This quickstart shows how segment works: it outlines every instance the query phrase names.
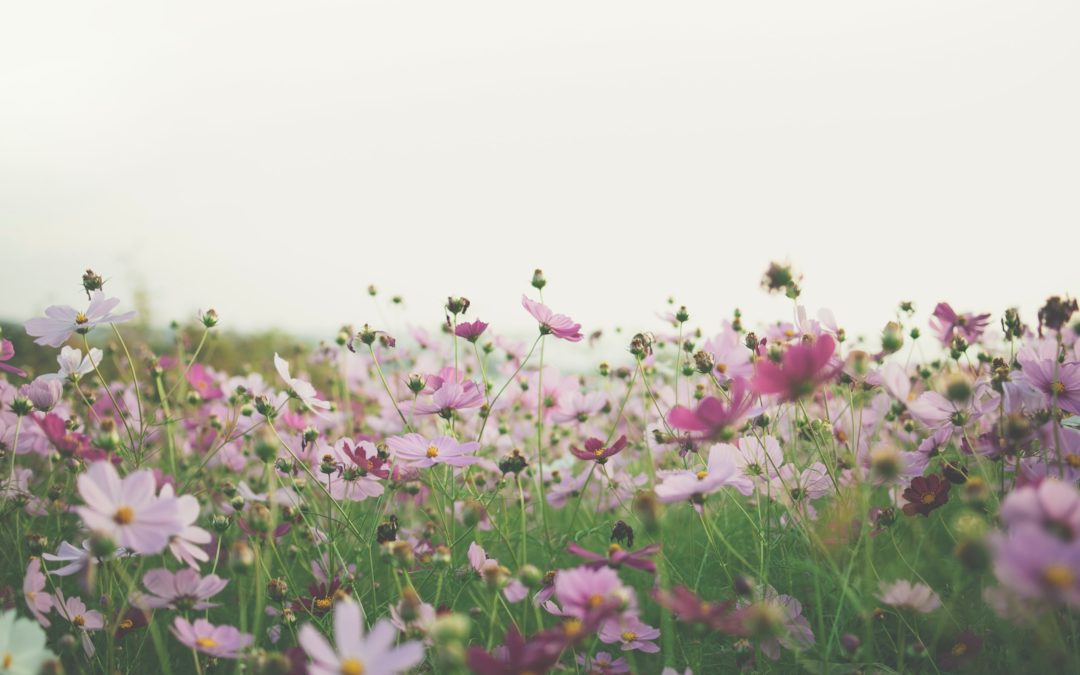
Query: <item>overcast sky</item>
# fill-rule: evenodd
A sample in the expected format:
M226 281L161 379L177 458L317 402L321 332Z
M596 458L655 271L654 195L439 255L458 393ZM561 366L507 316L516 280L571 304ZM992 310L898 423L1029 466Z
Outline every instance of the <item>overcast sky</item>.
M536 266L547 271L549 304L594 328L655 328L667 295L676 296L709 329L740 305L751 321L790 316L789 306L757 287L769 260L789 258L804 274L804 300L812 310L829 306L849 332L877 332L901 299L914 299L924 314L944 298L960 309L995 311L1020 303L1030 317L1047 294L1076 291L1080 166L1080 3L983 1L639 3L635 2L186 2L6 2L0 14L0 317L26 319L51 302L79 304L78 277L88 265L110 277L109 289L129 302L137 285L149 291L158 323L214 305L227 325L244 329L278 326L318 337L344 322L381 321L364 290L370 282L406 298L406 319L437 321L448 293L471 297L474 314L508 331L531 326L518 301Z

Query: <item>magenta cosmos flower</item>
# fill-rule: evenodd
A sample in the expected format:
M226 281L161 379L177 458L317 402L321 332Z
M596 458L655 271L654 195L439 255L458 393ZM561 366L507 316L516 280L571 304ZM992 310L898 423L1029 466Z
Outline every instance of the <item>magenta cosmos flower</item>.
M187 610L203 610L219 605L208 601L225 588L228 582L214 574L202 577L193 569L185 568L175 573L163 568L148 571L143 578L143 582L150 595L141 597L141 604L151 608L165 608Z
M607 566L596 569L586 566L581 566L572 569L559 571L555 579L555 595L564 615L584 619L605 606L618 607L625 606L633 600L633 591L623 586L616 572Z
M940 302L936 306L930 321L931 326L944 346L949 347L956 337L962 337L970 344L976 343L979 339L989 323L990 314L957 314L948 303Z
M648 545L636 551L628 551L615 543L610 544L606 556L587 550L575 542L570 542L567 547L568 552L583 558L588 561L584 566L596 569L604 567L618 568L624 566L641 570L652 573L656 573L656 564L648 558L660 550L659 544Z
M305 624L299 631L299 642L310 660L308 667L308 675L392 675L405 672L422 662L424 658L424 651L421 642L411 641L395 646L397 631L389 620L383 619L377 622L369 633L365 633L359 605L351 601L342 601L335 606L333 630L336 650L311 623Z
M455 335L464 339L470 342L475 343L488 327L488 324L479 320L472 322L459 323L455 328Z
M835 375L838 369L829 365L837 345L830 335L823 335L813 341L797 344L786 349L781 358L780 364L765 359L758 362L752 385L754 392L760 395L776 394L784 401L794 401L809 395Z
M455 439L445 436L440 436L429 440L419 434L412 433L397 437L390 437L387 441L388 446L398 458L414 467L430 467L437 464L447 464L457 467L466 466L477 462L481 459L472 455L481 445L476 442L459 443Z
M108 537L120 546L140 554L151 555L159 553L166 547L173 536L180 533L183 528L176 499L158 497L155 493L156 482L152 470L139 470L122 479L109 461L99 461L92 464L85 474L78 476L78 490L85 504L76 509L88 529Z
M116 316L110 312L121 302L116 298L106 298L101 290L96 290L92 294L90 304L85 312L77 310L69 306L51 306L45 309L45 317L30 319L24 325L27 334L36 338L35 343L43 346L60 347L75 333L85 334L98 325L126 322L135 316L134 310Z
M600 464L605 464L608 458L621 452L627 446L627 439L624 434L611 445L607 447L604 446L604 441L596 438L590 438L585 441L584 451L571 444L570 451L574 456L587 461L595 461Z
M21 377L26 377L26 372L4 362L8 361L14 357L15 353L14 346L9 340L4 339L0 341L0 370Z
M195 650L218 658L235 659L240 656L240 651L253 643L253 635L240 632L237 628L228 625L216 626L204 619L198 618L193 624L181 617L176 617L171 630L180 642L186 646Z
M573 342L579 342L583 337L580 331L581 325L564 315L553 313L546 305L531 300L523 294L522 299L522 306L539 322L541 334L551 334L558 338Z
M668 423L675 428L700 434L703 438L717 440L731 440L749 416L756 414L757 410L753 406L753 399L748 381L742 378L733 378L727 402L711 396L704 398L699 404L696 410L690 410L682 406L676 406L669 412Z

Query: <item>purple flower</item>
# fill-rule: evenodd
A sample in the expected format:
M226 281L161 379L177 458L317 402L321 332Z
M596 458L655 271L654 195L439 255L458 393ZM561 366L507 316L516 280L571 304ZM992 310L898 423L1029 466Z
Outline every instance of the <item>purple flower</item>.
M460 443L454 439L446 436L440 436L429 440L419 434L411 433L404 436L390 437L387 441L388 448L401 460L414 467L429 467L439 464L447 464L457 467L463 467L477 462L481 459L472 455L480 446L477 442Z
M668 423L674 428L698 433L703 438L717 440L732 440L736 435L738 428L742 426L746 419L758 412L753 406L753 399L748 381L742 378L732 378L729 402L710 396L703 399L696 409L692 411L682 406L676 406L668 413Z
M106 299L101 290L95 290L92 294L90 303L85 313L68 306L51 306L45 309L45 317L30 319L24 324L27 334L36 338L35 343L43 346L60 347L75 333L85 334L99 325L126 322L135 316L134 310L117 316L110 312L119 304L120 300L116 298Z
M57 379L42 377L38 377L29 384L20 387L20 393L26 396L37 410L41 412L50 412L57 404L63 395L63 382Z
M369 633L365 633L359 605L351 601L344 601L336 604L333 625L336 650L325 638L314 625L307 623L299 631L299 642L310 660L308 667L308 675L391 675L408 671L424 660L423 644L412 640L395 647L397 631L388 619L378 620Z
M27 377L27 372L3 362L9 361L15 354L14 346L9 340L3 339L0 342L0 370L21 377Z
M930 321L931 328L935 331L939 339L944 346L949 347L956 337L963 337L968 344L975 344L989 324L990 313L974 315L970 313L959 315L947 303L941 302L936 306Z
M242 633L236 628L228 625L216 626L202 618L196 619L193 624L181 617L176 617L170 629L179 641L186 646L197 651L219 658L228 659L234 659L239 658L241 650L253 643L253 638L252 634Z
M523 294L522 299L522 306L539 322L541 334L551 334L558 338L573 342L579 342L583 337L580 331L581 325L564 315L553 313L546 305L531 300Z
M660 637L660 630L641 622L637 616L629 613L619 618L606 621L602 626L598 634L599 639L607 644L620 643L623 651L638 650L648 653L655 653L659 651L659 647L653 641Z
M176 500L171 498L160 498L154 494L156 483L152 470L136 471L121 480L112 464L106 461L93 462L85 474L78 476L78 490L86 505L75 508L89 530L108 536L121 546L140 554L149 555L160 553L168 544L171 538L183 529Z
M1065 541L1072 541L1080 537L1080 493L1074 486L1053 478L1049 478L1036 485L1027 485L1011 492L1002 503L1000 513L1002 521L1011 528L1029 524L1037 526Z
M587 461L595 461L600 464L606 463L608 458L620 452L626 447L627 441L626 436L622 435L610 447L604 447L604 441L596 438L590 438L586 440L584 451L575 446L571 445L569 449L574 456Z
M1024 348L1017 357L1023 379L1045 396L1048 401L1056 401L1061 409L1076 415L1080 415L1080 362L1074 361L1058 362L1056 358L1040 358L1032 349Z
M1080 541L1066 542L1034 525L1025 524L1012 528L1008 535L997 533L991 536L990 541L994 557L993 569L1000 582L1020 596L1067 604L1074 607L1080 606Z
M224 589L228 582L214 574L202 577L193 569L185 568L175 573L163 568L159 568L146 573L143 578L143 584L152 595L141 597L141 604L151 608L160 608L204 610L219 604L207 601Z
M627 551L617 544L613 543L609 545L608 555L604 556L585 549L575 542L569 542L567 550L571 553L590 561L584 566L596 569L603 567L617 568L623 566L642 570L652 573L656 572L656 564L648 558L660 550L660 545L652 544L635 551Z
M800 343L786 349L782 355L780 365L766 359L758 361L752 384L754 393L761 395L772 394L778 395L782 401L794 401L812 394L820 386L829 380L838 372L839 368L830 364L835 350L835 342L832 337L826 334L809 343Z
M456 327L454 332L457 337L463 338L470 342L475 343L488 327L489 324L477 320L473 322L459 323Z
M453 411L480 407L484 402L484 396L479 386L474 382L468 380L464 381L444 380L435 390L429 403L417 403L414 409L418 414L437 414L446 419L450 419Z
M629 665L624 657L614 658L606 652L596 652L591 658L584 654L579 654L576 660L579 665L584 666L587 675L619 675L630 672Z
M563 645L548 639L543 635L528 641L522 637L516 626L511 625L507 631L504 644L489 654L479 646L469 647L466 663L470 670L478 675L519 675L525 673L547 673L556 665L563 650Z

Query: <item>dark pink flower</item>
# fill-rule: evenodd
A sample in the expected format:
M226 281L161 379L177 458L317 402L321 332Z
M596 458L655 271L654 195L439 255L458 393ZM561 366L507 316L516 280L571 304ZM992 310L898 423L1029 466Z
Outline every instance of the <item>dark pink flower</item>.
M668 423L674 428L698 433L704 438L718 440L729 440L733 438L746 419L757 412L753 407L753 400L748 381L742 378L733 378L727 402L714 397L707 397L700 402L696 410L692 411L682 406L677 406L671 410L668 416Z
M570 451L574 456L587 461L595 461L600 464L606 463L608 458L618 453L626 447L627 441L626 436L622 435L610 447L604 447L604 442L596 438L590 438L586 440L584 451L571 444Z
M20 377L26 377L26 372L20 369L2 362L8 361L15 356L14 345L8 340L4 339L0 341L0 371L8 372Z
M558 338L573 342L579 342L584 336L580 331L581 325L564 315L553 313L546 305L531 300L523 294L522 299L522 306L539 322L541 334L551 334Z
M835 342L831 336L824 335L811 342L805 342L789 347L782 355L780 365L766 359L758 362L752 385L754 393L761 395L776 394L784 401L794 401L809 395L835 375L839 368L830 365L835 349Z
M970 344L976 343L979 339L989 323L990 314L957 314L948 303L942 302L936 306L930 321L931 328L935 331L941 343L948 348L956 337L962 337Z
M570 553L583 558L588 561L584 566L596 569L603 567L617 568L623 566L642 570L647 572L656 573L656 564L648 558L660 550L659 544L652 544L635 551L628 551L614 543L610 544L607 556L597 554L582 547L575 542L569 542L567 549Z
M487 328L489 324L477 320L473 322L458 323L454 331L456 336L463 338L471 342L475 343Z

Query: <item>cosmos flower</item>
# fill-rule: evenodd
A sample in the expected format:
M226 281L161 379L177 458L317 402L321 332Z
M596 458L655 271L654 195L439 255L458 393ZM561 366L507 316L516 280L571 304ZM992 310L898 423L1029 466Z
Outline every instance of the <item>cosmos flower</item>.
M606 605L616 607L625 606L633 596L633 591L623 586L616 572L609 567L593 568L586 565L574 568L560 571L555 580L555 595L564 615L584 619L593 611Z
M470 342L475 343L488 327L489 324L477 320L473 322L466 322L457 324L455 331L455 335L464 339Z
M227 625L216 626L205 619L199 618L192 623L181 617L176 617L170 629L180 643L187 647L220 659L235 659L240 657L240 651L252 644L254 640L252 634L243 633L233 626Z
M548 673L558 661L563 649L562 645L539 636L528 641L523 638L515 625L511 625L506 632L504 644L489 654L481 647L477 646L470 647L466 659L467 665L472 672L478 675L518 675L526 673Z
M175 573L164 568L148 571L143 577L143 583L150 594L140 597L141 605L150 608L165 608L187 610L203 610L219 605L208 600L221 592L229 582L213 574L202 577L192 568L184 568Z
M908 488L903 491L902 496L907 502L903 507L903 512L910 517L919 514L925 516L948 502L950 487L949 481L935 474L926 477L920 476L913 478Z
M64 345L57 357L59 372L42 375L42 378L55 379L78 382L84 375L94 371L94 365L102 363L103 353L99 348L91 348L85 357L80 349Z
M93 656L95 650L89 633L102 629L104 625L104 617L99 611L89 610L83 601L77 597L65 597L61 590L56 591L56 612L69 621L72 626L79 631L84 650L88 657Z
M607 652L602 651L594 653L591 658L587 655L583 654L579 654L576 659L577 663L584 667L586 675L619 675L630 672L630 668L628 663L624 657L614 658Z
M5 675L38 675L46 662L56 658L54 654L46 648L46 636L41 627L31 620L17 617L15 610L10 609L0 613L0 657Z
M816 389L829 380L838 372L838 368L830 365L836 346L834 339L826 334L811 342L804 342L789 347L783 352L779 365L765 358L758 362L752 384L753 392L760 395L776 394L783 401L794 401L813 394Z
M27 334L36 338L35 343L42 346L61 347L74 333L85 334L99 325L127 322L135 316L135 311L130 311L116 316L110 312L119 304L120 300L116 298L106 299L101 290L95 290L92 294L90 303L85 313L68 306L51 306L45 309L45 317L27 320L24 325Z
M994 573L1002 584L1021 597L1048 601L1055 604L1067 604L1073 607L1080 607L1080 541L1064 541L1033 524L1022 524L1011 529L1008 534L995 533L990 536Z
M606 463L609 457L616 455L626 447L627 439L625 435L623 435L608 447L604 447L604 441L596 438L590 438L586 440L584 451L575 446L571 445L569 449L574 456L587 461L594 461L600 464Z
M1080 415L1080 361L1066 361L1060 364L1056 358L1041 358L1032 350L1026 348L1019 353L1017 359L1021 367L1021 377L1032 387L1043 394L1048 402L1055 401L1060 408L1075 415Z
M424 649L420 642L408 641L398 646L393 645L398 632L389 620L383 619L377 622L369 633L365 633L359 605L354 602L339 602L335 609L333 625L336 650L316 628L308 622L299 631L299 642L310 660L308 667L308 675L391 675L408 671L424 660Z
M609 644L619 643L623 651L637 650L648 653L655 653L659 651L659 647L653 641L660 637L660 630L646 624L633 614L628 614L616 619L609 620L603 624L598 634L599 639L603 642Z
M308 382L291 376L289 363L275 353L274 358L275 367L278 374L297 398L309 409L317 415L322 415L320 411L329 410L331 406L330 402L317 398L317 393L314 387Z
M957 336L964 338L968 344L976 344L989 323L990 314L957 314L948 303L941 302L936 305L930 321L930 325L943 345L949 347Z
M59 403L63 394L63 385L61 381L38 376L29 384L20 387L20 393L28 398L36 410L43 412L49 412Z
M95 559L90 550L90 540L84 540L81 549L64 540L58 548L56 554L42 553L42 559L51 562L62 562L66 564L54 570L49 570L50 574L63 577L78 573ZM124 548L117 548L112 557L120 557L128 553Z
M607 395L600 391L585 393L576 391L560 399L558 408L551 413L551 420L558 423L576 422L585 422L588 418L601 410L607 402Z
M184 529L177 500L169 497L159 497L155 495L156 482L152 470L138 470L121 479L110 462L99 461L91 464L87 472L78 476L78 492L86 504L76 508L88 530L107 536L122 547L143 555L159 554L169 543L170 539Z
M674 428L697 433L701 438L716 440L731 440L736 436L738 430L748 418L760 412L753 405L753 398L749 382L741 378L732 378L728 400L724 401L712 396L705 397L693 411L681 406L676 406L668 413L668 423Z
M41 625L47 628L52 624L46 616L53 609L54 599L46 590L47 580L42 570L41 560L37 558L31 558L24 575L23 586L23 596L30 611Z
M209 561L209 554L203 547L209 544L212 540L212 535L207 531L195 525L200 513L200 506L198 501L193 495L183 495L175 499L177 512L181 528L179 532L170 536L169 543L169 548L176 559L192 567L197 569L200 563ZM173 486L167 482L161 489L158 498L168 500L173 498Z
M638 569L652 573L656 573L656 564L648 558L660 550L659 544L652 544L635 551L627 551L617 544L613 543L609 545L607 556L600 555L584 548L575 542L570 542L567 547L568 552L588 560L585 566L597 569L604 567L618 568L622 566Z
M1011 528L1029 524L1037 526L1065 541L1072 541L1080 537L1080 493L1074 485L1052 478L1046 478L1036 485L1025 485L1009 493L1003 501L1000 510L1000 517L1006 526Z
M449 420L453 411L480 407L484 402L484 395L477 383L470 381L454 381L448 380L442 382L432 395L430 402L417 403L414 409L419 414L437 414Z
M539 324L541 334L550 334L558 338L573 342L579 342L584 336L580 331L581 325L564 315L553 313L546 305L533 301L523 294L522 299L522 305Z
M922 613L930 613L941 606L940 598L930 587L922 583L913 584L906 580L898 580L892 583L882 583L879 597L883 603L896 608L907 609Z
M668 503L688 500L699 502L704 497L725 487L733 487L745 496L751 494L755 488L753 482L744 472L740 471L730 455L726 454L720 446L714 446L710 450L707 468L699 471L682 470L657 473L663 477L660 483L655 486L655 493L661 502Z
M28 373L5 362L13 358L15 354L14 345L8 340L4 339L0 339L0 370L20 377L26 377Z
M455 439L445 436L440 436L429 440L419 434L412 433L402 436L389 437L387 444L396 457L415 467L429 467L438 464L448 464L455 467L463 467L477 462L481 459L472 455L480 446L477 442L458 443Z

